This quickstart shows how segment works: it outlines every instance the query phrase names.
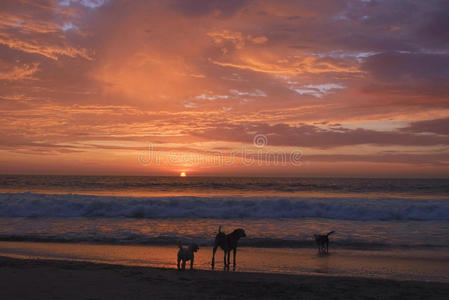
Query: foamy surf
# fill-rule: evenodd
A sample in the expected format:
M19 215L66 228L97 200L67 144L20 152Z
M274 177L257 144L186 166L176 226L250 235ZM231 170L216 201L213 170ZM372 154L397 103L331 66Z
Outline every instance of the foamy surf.
M286 219L319 218L342 220L377 221L407 220L420 221L449 221L449 199L428 199L337 197L319 198L277 197L197 197L193 196L181 197L128 197L64 194L14 193L0 193L0 217L99 217L114 218L119 217L134 218L197 218L234 219Z

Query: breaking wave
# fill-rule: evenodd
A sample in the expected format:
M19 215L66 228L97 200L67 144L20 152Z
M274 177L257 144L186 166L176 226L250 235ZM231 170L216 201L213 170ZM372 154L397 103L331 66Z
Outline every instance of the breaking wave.
M312 218L322 218L342 220L377 221L409 220L420 221L449 221L449 199L415 199L393 198L349 198L345 197L323 198L271 197L147 197L142 198L132 197L101 196L70 194L7 193L6 193L0 193L0 217L101 217L112 218L116 217L135 218L202 218L225 219L272 219L285 218L289 219Z

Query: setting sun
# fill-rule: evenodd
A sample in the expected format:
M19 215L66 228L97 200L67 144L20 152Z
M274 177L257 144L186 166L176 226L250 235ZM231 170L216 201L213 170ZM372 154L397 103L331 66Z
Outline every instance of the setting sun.
M187 176L185 172L181 172L180 175L180 177L186 177Z

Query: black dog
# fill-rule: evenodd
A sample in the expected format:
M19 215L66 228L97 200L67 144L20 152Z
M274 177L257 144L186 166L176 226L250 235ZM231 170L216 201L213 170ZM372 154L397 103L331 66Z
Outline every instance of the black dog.
M324 255L328 254L329 242L329 235L330 235L336 232L335 231L331 231L325 235L320 235L314 234L314 236L316 243L318 247L318 254L320 255Z
M198 251L199 250L199 246L197 244L193 243L188 246L188 248L184 248L181 241L179 241L178 244L179 250L177 256L177 266L178 270L185 270L185 266L187 261L190 261L190 269L193 270L194 258L194 253ZM182 260L182 267L181 269L180 263Z
M221 227L220 225L217 236L216 234L213 250L212 264L212 269L214 269L215 259L215 254L219 245L224 251L224 269L229 270L230 262L230 253L233 249L233 270L235 270L236 262L236 253L239 239L247 236L244 230L240 228L235 230L231 233L227 235L221 231Z

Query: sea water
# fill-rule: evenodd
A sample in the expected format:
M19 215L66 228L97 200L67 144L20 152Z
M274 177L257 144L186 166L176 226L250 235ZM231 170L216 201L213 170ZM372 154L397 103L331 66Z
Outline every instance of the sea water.
M263 247L314 247L313 234L337 231L331 236L333 246L343 248L371 249L396 248L449 248L449 179L383 179L327 178L242 178L196 177L185 178L169 177L70 176L0 176L0 240L109 243L114 244L174 244L179 238L185 242L196 242L202 245L211 245L219 225L228 233L239 226L247 231L247 238L241 240L242 246Z

